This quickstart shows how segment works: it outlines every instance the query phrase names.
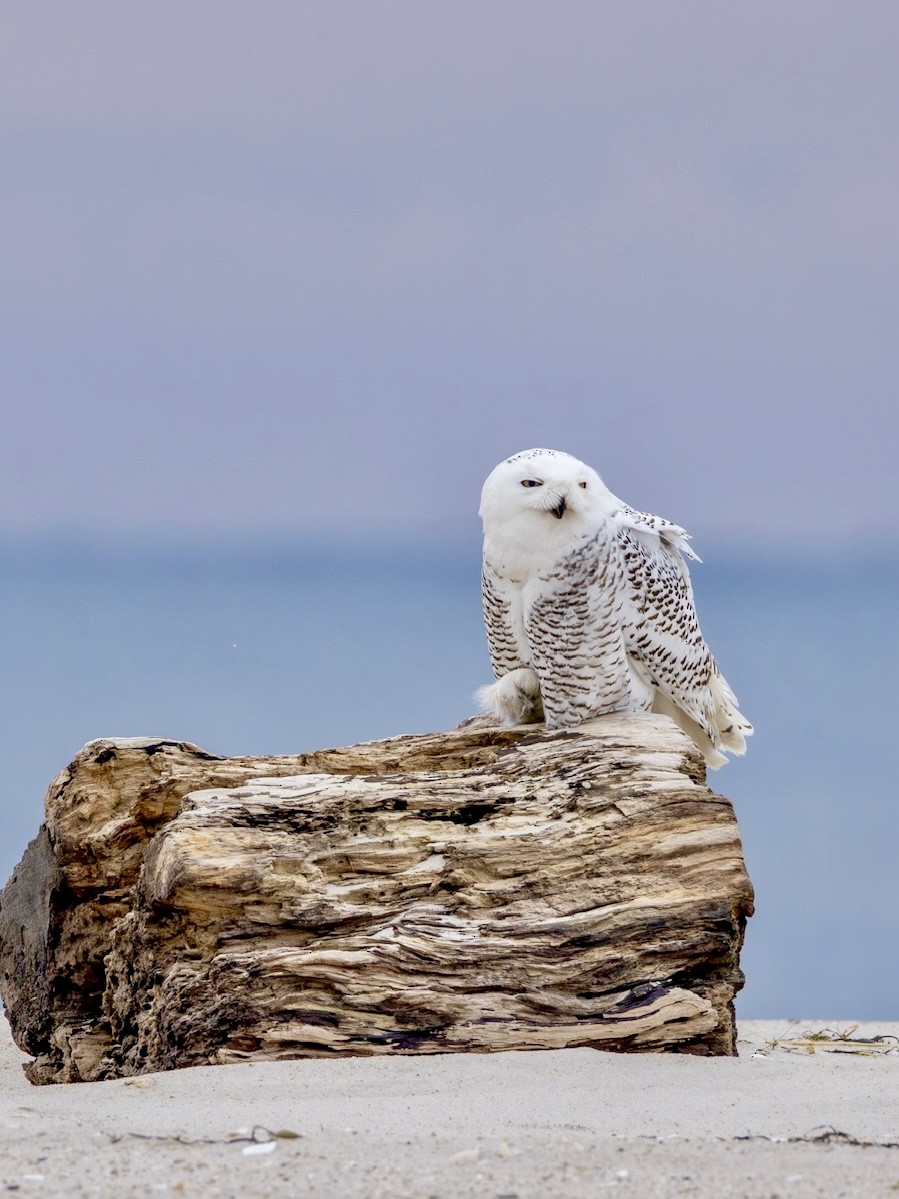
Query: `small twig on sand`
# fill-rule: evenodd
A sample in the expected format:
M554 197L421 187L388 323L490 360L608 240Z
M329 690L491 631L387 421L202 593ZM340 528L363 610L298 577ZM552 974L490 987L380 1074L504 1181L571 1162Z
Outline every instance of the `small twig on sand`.
M841 1144L855 1147L899 1149L899 1141L887 1141L864 1139L859 1138L830 1126L819 1126L800 1136L776 1137L759 1134L738 1135L732 1139L739 1141L765 1141L773 1143Z
M116 1143L127 1138L176 1143L185 1145L198 1144L234 1144L246 1142L264 1143L272 1140L301 1138L303 1134L289 1129L270 1130L261 1125L255 1125L251 1128L240 1129L219 1138L193 1137L186 1134L152 1134L136 1132L110 1133L106 1134L112 1142Z

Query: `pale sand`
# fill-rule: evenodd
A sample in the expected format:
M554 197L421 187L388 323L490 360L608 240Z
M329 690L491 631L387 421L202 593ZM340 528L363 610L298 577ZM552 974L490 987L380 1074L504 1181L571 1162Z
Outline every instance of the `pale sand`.
M673 1055L617 1055L585 1049L548 1052L302 1061L193 1069L126 1081L36 1088L26 1082L4 1018L0 1017L0 1194L133 1197L138 1195L255 1196L532 1196L711 1197L898 1196L899 1147L800 1140L831 1128L862 1142L899 1142L899 1053L804 1052L768 1042L818 1028L849 1029L847 1022L754 1022L742 1025L739 1059L712 1059ZM275 1139L273 1151L247 1154L248 1141L227 1141L230 1132L254 1125L301 1135ZM899 1041L899 1024L859 1025L855 1036L892 1035Z

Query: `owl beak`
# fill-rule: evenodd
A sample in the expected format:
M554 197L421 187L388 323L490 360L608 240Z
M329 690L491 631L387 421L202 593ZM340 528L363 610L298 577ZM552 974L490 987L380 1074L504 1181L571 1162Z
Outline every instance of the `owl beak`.
M562 519L567 507L565 497L561 496L556 505L549 509L554 514L557 519Z

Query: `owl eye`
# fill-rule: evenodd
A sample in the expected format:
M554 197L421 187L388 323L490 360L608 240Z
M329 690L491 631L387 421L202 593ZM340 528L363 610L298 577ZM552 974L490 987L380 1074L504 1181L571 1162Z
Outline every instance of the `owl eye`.
M580 480L579 485L582 489L586 489L587 487L587 482L585 481L581 481Z
M542 486L542 481L534 479L523 479L520 484L525 487L537 487Z

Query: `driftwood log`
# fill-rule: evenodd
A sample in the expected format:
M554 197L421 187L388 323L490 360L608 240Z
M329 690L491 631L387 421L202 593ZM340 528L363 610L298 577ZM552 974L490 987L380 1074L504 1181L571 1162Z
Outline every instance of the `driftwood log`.
M291 757L222 759L183 742L139 740L90 742L48 788L45 823L0 897L0 983L15 1041L36 1059L25 1068L33 1083L92 1080L199 1064L337 1054L424 1053L575 1046L733 1054L733 995L742 984L738 955L753 899L731 803L708 789L699 752L667 717L609 716L572 730L500 729L480 719L449 733L404 737Z

